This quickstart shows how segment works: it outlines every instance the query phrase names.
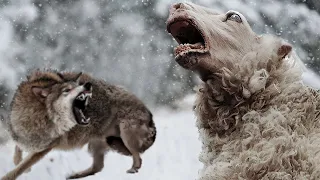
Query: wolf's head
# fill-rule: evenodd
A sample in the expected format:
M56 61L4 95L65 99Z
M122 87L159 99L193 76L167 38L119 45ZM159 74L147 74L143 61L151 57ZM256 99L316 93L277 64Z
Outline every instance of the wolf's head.
M85 125L89 123L90 118L86 118L83 112L92 94L92 86L90 82L82 84L78 83L81 76L81 72L73 79L64 79L62 74L58 73L50 72L41 72L39 71L34 74L28 77L30 83L33 83L31 89L33 94L39 102L43 103L47 107L49 118L53 120L56 118L62 118L68 121L73 121L79 123L77 124Z
M175 49L175 59L177 63L183 67L194 71L199 74L200 78L204 81L211 78L209 76L215 73L221 73L222 68L226 68L235 74L248 64L253 65L250 69L248 76L253 75L255 70L266 69L269 74L272 69L271 66L278 69L282 64L282 60L290 53L292 48L290 44L284 42L279 38L268 36L260 36L253 32L245 17L241 13L231 10L225 13L217 13L210 9L191 3L176 3L170 9L170 13L167 22L167 30L175 39L179 44Z

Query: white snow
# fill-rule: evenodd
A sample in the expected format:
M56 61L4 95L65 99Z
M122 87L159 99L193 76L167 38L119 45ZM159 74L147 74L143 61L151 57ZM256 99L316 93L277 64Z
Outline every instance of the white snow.
M12 87L17 84L15 83L17 79L16 75L17 67L18 66L14 67L12 66L11 61L7 60L13 56L11 55L17 51L17 50L12 42L14 37L13 30L13 29L9 21L5 20L1 14L0 15L0 34L2 34L1 38L0 39L0 53L1 57L0 62L1 66L0 67L0 84L2 85L3 84ZM12 49L10 48L15 47Z
M83 14L87 14L85 15L89 18L94 18L98 16L100 9L99 4L98 6L97 2L93 1L83 1Z
M302 78L305 84L314 88L320 89L320 77L315 73L309 69L307 69L307 71L303 73Z
M29 23L33 21L37 18L38 14L37 10L34 6L29 3L31 2L26 1L26 2L19 4L21 5L16 5L10 6L1 11L1 14L14 21L18 21L21 23L25 23L25 24Z

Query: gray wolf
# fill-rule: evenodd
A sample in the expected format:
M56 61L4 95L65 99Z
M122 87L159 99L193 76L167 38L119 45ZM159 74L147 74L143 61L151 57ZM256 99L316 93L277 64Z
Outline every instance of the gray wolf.
M94 78L88 74L71 72L58 72L54 70L46 69L48 70L36 70L26 77L28 79L20 83L14 95L11 106L10 118L7 119L10 135L16 144L14 162L17 167L2 178L4 180L15 179L43 157L53 149L68 150L81 147L88 143L88 149L93 158L93 162L92 166L85 170L71 175L67 178L72 179L84 177L95 174L103 169L104 163L104 156L106 152L113 150L125 155L133 157L133 163L131 168L126 172L131 173L137 173L142 163L140 154L153 145L156 135L156 130L151 113L147 107L135 96L124 89L107 83L102 80ZM22 151L29 152L28 156L22 160Z
M190 3L178 3L171 6L167 23L167 30L175 38L179 45L175 49L175 61L181 66L196 73L203 82L197 89L197 99L195 103L195 111L197 118L197 125L203 145L200 160L204 165L198 179L205 180L234 180L239 179L256 180L261 179L265 180L270 179L288 180L293 179L320 179L320 99L318 91L305 85L300 78L304 68L291 45L279 37L265 34L259 35L254 32L245 18L241 13L231 10L225 13L218 13L208 8Z

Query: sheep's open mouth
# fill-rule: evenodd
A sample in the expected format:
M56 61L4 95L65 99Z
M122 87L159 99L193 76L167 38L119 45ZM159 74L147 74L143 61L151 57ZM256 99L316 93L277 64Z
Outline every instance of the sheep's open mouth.
M188 56L195 53L204 53L208 51L207 47L206 46L206 42L203 34L199 29L192 21L188 20L178 20L168 24L167 28L168 32L172 35L179 44L174 50L176 62L177 61L181 66L188 67L192 66L198 63L196 58L185 58Z
M90 117L86 117L85 115L85 111L87 106L89 102L89 98L93 97L92 96L92 92L90 91L84 91L78 94L78 95L73 102L73 112L75 119L76 120L78 124L82 125L86 125L89 123L90 119Z

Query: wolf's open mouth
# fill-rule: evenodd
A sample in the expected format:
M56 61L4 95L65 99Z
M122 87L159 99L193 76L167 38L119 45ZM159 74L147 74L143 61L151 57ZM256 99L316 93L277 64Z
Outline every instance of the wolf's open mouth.
M78 124L83 125L87 125L89 123L90 119L90 117L87 118L85 115L85 111L86 107L87 106L89 102L89 98L93 97L92 96L92 92L90 91L84 91L80 93L79 94L76 98L73 103L73 112L76 120Z
M174 50L175 54L175 58L177 59L186 55L193 52L200 53L204 53L208 51L206 47L206 44L205 39L203 34L195 24L190 20L175 20L177 21L170 22L167 27L168 32L172 35L179 44Z

